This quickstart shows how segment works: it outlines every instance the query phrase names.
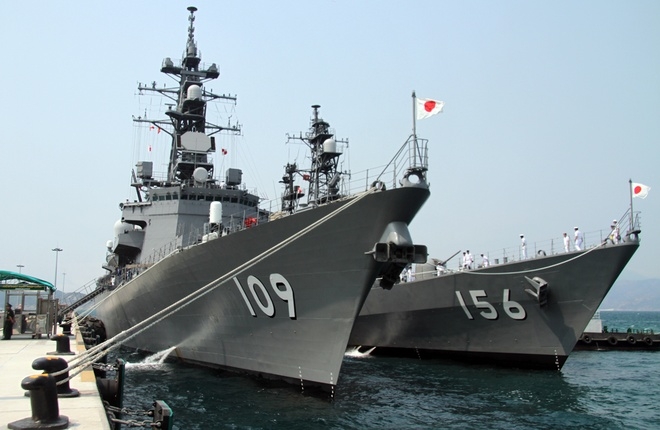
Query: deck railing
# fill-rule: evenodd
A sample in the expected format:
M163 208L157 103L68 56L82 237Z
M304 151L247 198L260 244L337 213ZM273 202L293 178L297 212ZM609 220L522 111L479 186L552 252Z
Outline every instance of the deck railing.
M583 233L583 250L590 249L605 243L614 243L629 240L629 235L633 232L639 232L641 228L641 212L635 212L630 217L630 209L619 218L618 222L621 239L611 238L612 229L602 229ZM531 259L545 256L554 255L566 252L563 235L546 240L529 242L526 245L527 259ZM511 246L482 253L488 258L490 265L506 263L523 260L523 254L521 244L515 246ZM463 270L462 254L460 253L447 264L448 269ZM480 252L473 254L474 261L472 269L482 267L483 261ZM570 239L569 252L575 251L574 232L567 232Z

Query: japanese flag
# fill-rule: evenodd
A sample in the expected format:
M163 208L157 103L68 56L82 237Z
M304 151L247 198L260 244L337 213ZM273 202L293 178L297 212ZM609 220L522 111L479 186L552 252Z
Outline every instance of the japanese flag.
M632 191L633 197L638 197L643 199L646 198L651 188L650 187L640 183L632 183Z
M427 118L431 116L443 112L444 102L440 101L429 99L416 98L417 106L416 105L417 111L416 116L418 120Z

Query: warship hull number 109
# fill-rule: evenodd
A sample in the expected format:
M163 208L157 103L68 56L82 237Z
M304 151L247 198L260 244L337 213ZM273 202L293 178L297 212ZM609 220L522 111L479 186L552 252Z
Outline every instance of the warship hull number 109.
M121 203L121 217L115 225L114 238L108 245L108 256L97 288L104 290L93 305L97 316L104 322L109 337L155 321L126 339L125 346L151 352L177 347L172 354L186 362L291 382L302 388L319 387L332 392L337 382L348 338L360 308L376 279L388 288L407 264L426 262L427 247L413 243L407 227L429 196L426 140L407 141L389 164L374 158L374 164L389 165L380 175L351 182L352 175L341 168L342 149L329 125L320 117L320 106L313 105L309 131L298 138L309 151L310 165L303 168L294 163L287 164L282 178L283 192L275 206L246 187L240 168L229 168L221 175L215 173L216 134L240 134L240 126L207 119L207 103L235 103L237 97L214 94L205 84L221 75L217 65L204 66L194 36L195 7L190 7L188 35L181 61L165 58L160 71L177 82L175 86L139 85L139 93L161 95L166 101L165 118L135 117L135 125L155 129L170 137L168 169L164 177L158 177L151 161L138 161L132 179L137 198Z
M247 280L248 285L248 289L251 294L252 299L257 305L264 315L271 317L275 316L275 309L272 298L263 283L256 277L250 275ZM296 317L294 293L286 278L279 274L270 274L270 285L274 294L288 305L288 316L293 319ZM240 293L243 298L248 309L252 316L257 316L244 288L240 283L237 278L233 278ZM261 299L255 288L261 293ZM262 297L264 302L262 304Z

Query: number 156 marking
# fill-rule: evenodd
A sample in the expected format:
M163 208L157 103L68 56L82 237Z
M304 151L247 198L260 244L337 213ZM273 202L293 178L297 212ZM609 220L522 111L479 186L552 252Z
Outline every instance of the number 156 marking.
M491 303L480 299L488 297L484 290L469 290L470 296L475 307L482 310L479 314L484 318L490 320L494 320L498 318L498 312ZM504 289L503 292L502 305L505 312L509 317L515 320L522 320L526 318L526 312L524 309L518 302L510 300L510 289ZM455 291L457 298L468 319L473 320L474 318L470 312L460 291Z

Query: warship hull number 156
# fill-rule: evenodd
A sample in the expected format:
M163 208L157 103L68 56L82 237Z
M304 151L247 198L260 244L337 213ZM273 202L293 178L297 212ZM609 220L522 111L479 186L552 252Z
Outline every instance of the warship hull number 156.
M488 297L484 290L470 290L469 293L473 303L477 309L484 309L480 314L483 318L490 320L494 320L498 319L498 313L494 306L487 301L480 299ZM526 312L520 303L510 300L510 289L503 289L502 306L507 316L515 320L524 320L526 317ZM464 299L460 291L456 291L456 295L458 300L468 319L473 320L474 318L472 314L467 307Z

